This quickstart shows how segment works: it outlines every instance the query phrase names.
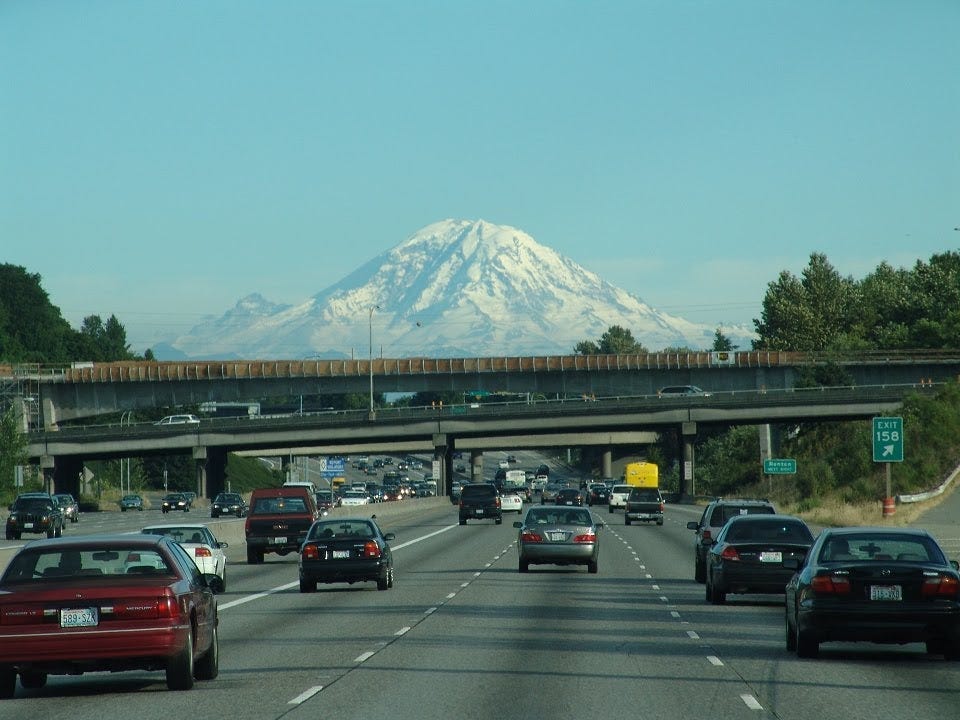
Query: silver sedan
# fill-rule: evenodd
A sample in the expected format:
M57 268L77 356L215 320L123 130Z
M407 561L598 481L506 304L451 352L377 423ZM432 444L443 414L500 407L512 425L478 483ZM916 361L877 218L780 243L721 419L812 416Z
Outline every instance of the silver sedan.
M587 565L589 573L598 573L599 540L598 531L604 524L595 520L589 510L583 508L534 506L528 510L523 520L513 523L519 530L518 545L520 573L527 572L530 564Z

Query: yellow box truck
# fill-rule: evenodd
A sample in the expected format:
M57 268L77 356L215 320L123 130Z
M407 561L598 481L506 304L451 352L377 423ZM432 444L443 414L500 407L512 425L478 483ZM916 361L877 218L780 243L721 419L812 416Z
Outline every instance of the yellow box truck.
M651 488L658 488L659 484L659 479L658 466L654 463L641 461L629 463L624 467L623 482L626 484L638 487Z

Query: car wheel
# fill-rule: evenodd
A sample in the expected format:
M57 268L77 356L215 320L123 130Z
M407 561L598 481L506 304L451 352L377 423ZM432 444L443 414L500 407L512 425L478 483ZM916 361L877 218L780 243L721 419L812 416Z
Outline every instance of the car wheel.
M614 507L611 505L608 506L608 511L609 513L613 513L614 511Z
M136 509L139 509L137 510L141 512L143 511L143 507L141 506Z
M259 564L263 562L263 553L258 551L254 549L248 548L247 551L247 564Z
M189 690L193 687L194 681L193 646L193 634L191 629L188 633L184 647L175 655L168 660L166 671L166 683L169 690Z
M317 581L301 577L299 581L299 588L301 593L311 593L316 592L317 588Z
M588 572L591 574L598 574L598 560L589 560L588 563Z
M723 605L726 601L726 592L712 583L708 583L709 592L708 592L711 603L715 605Z
M802 631L799 626L799 621L797 622L795 645L798 657L805 658L817 658L819 651L819 642L811 631Z
M706 580L706 574L705 563L701 561L699 557L695 555L695 581L699 583L704 583Z
M625 522L624 524L628 526L631 525L631 520L629 517L625 516Z
M62 537L64 529L65 529L65 525L61 525L56 529L55 533L55 537Z
M377 580L377 587L378 591L386 591L389 587L389 574L387 568L383 568Z
M26 689L39 689L44 687L47 682L47 674L43 672L29 671L20 673L20 684Z
M495 520L495 524L498 525L502 524L502 517L497 517Z
M529 563L522 559L519 560L518 569L520 573L527 573L529 570Z
M459 524L462 526L467 524L467 522L465 518L460 518L459 520Z
M215 624L212 630L211 644L209 649L199 660L196 664L194 670L194 676L196 680L202 681L215 679L218 675L219 669L219 659L218 630Z
M121 512L126 512L127 510L127 508L123 507L121 507Z
M8 668L4 668L0 670L0 699L6 699L13 698L15 694L16 682L17 673L12 669Z
M664 522L665 521L661 518L660 517L657 521L657 525L659 526L663 526Z
M77 523L79 521L79 517L77 516L75 516L71 518L71 522L73 523Z
M56 529L51 527L47 530L46 534L47 538L52 538L56 536Z
M395 575L393 567L390 567L389 571L388 582L388 587L392 589L394 586L394 575Z
M796 636L789 620L789 615L785 612L785 638L786 650L790 652L796 652Z

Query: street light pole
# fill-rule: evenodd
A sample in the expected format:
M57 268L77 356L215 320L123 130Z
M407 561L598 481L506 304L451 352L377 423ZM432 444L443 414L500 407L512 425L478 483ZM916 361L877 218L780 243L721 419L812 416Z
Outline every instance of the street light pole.
M373 311L381 309L379 305L373 305L369 311L369 355L368 359L369 379L369 412L372 418L374 411L373 367L372 369L373 349L372 322Z

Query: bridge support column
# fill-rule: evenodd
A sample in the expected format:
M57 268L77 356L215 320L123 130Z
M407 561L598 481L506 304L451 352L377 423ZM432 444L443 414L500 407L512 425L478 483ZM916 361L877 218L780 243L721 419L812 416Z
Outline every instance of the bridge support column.
M604 450L602 454L601 471L601 478L608 478L612 477L612 450L608 448Z
M207 446L203 446L193 448L193 458L195 462L195 468L196 480L195 491L198 498L206 497L207 479Z
M433 434L434 456L434 460L440 460L440 477L436 478L438 495L442 494L449 495L449 486L448 479L452 473L452 454L448 452L448 438L446 434L441 433Z
M471 450L470 459L470 482L478 482L482 481L483 473L483 454L481 450Z
M697 424L693 422L684 422L681 426L683 453L683 463L680 475L680 498L693 498L696 494L695 469L695 442L697 431Z

